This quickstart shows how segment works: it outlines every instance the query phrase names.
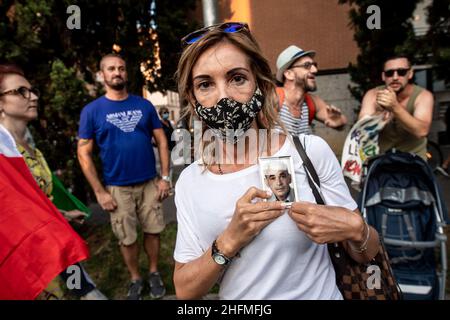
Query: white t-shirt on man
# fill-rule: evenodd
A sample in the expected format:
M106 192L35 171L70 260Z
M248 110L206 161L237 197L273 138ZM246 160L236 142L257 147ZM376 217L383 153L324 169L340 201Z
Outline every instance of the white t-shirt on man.
M328 253L327 246L314 243L301 231L286 212L267 226L247 245L240 252L240 257L233 260L222 277L219 295L221 299L281 299L286 300L343 299L335 283L335 272ZM237 172L222 175L214 174L195 162L182 172L176 185L175 200L177 210L178 230L174 258L177 262L187 263L203 255L231 221L237 200L252 186L262 189L257 164ZM358 207L350 194L343 177L339 163L327 143L319 137L310 135L300 135L300 139L318 174L321 182L321 192L326 203L330 205L341 206L353 211ZM288 139L274 156L293 156L297 192L300 200L316 203L310 188L302 165L302 161L291 139Z

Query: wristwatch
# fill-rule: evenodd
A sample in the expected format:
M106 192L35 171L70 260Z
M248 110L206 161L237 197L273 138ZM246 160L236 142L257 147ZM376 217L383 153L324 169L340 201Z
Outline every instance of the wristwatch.
M170 183L171 181L170 176L163 176L161 177L162 179L163 180Z
M216 240L214 240L214 242L212 244L212 253L211 255L213 259L218 265L223 266L227 266L232 260L232 258L227 257L227 256L220 252L218 248L217 247Z

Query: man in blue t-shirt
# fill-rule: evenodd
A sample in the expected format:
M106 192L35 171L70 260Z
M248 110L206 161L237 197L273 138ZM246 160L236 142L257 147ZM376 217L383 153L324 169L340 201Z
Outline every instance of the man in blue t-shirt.
M160 245L160 234L165 226L162 210L161 201L168 196L170 187L168 142L154 106L148 101L140 97L128 94L126 86L127 80L126 62L119 55L109 54L102 58L100 64L100 73L103 78L106 94L85 106L81 113L79 129L78 158L83 172L94 191L98 202L103 209L110 212L112 229L119 242L123 258L131 275L131 282L129 286L128 299L142 299L143 281L140 275L138 262L139 250L137 242L137 224L140 224L144 233L144 248L149 260L149 275L150 297L161 298L166 292L157 267ZM99 147L103 170L104 186L99 179L92 155L94 141ZM161 178L157 175L151 138L155 139L160 157L161 171Z

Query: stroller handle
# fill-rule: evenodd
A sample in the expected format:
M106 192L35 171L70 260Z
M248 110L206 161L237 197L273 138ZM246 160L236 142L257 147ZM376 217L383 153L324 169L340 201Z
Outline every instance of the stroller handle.
M392 239L384 238L383 240L386 245L398 246L401 247L416 248L420 249L425 248L432 248L438 246L440 242L445 241L445 240L438 239L434 241L405 241Z

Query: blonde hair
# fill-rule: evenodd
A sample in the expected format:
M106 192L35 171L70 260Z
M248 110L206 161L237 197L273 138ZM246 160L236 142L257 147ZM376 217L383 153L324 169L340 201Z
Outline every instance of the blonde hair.
M226 33L218 29L213 29L196 42L189 45L183 50L175 76L178 84L178 90L181 100L187 105L183 113L182 117L188 117L189 125L196 116L192 101L196 101L193 93L192 74L193 68L200 56L208 49L222 42L228 42L244 52L249 60L252 71L255 75L257 86L261 91L264 97L264 102L262 108L257 118L257 124L259 129L268 129L268 137L270 142L270 132L277 125L284 129L284 127L278 119L277 111L279 102L273 76L268 61L263 55L259 46L250 32L244 29L238 32L232 33ZM200 152L203 162L207 165L213 164L213 160L209 159L211 155L207 155L205 150L209 146L202 144ZM203 124L203 132L207 129Z

